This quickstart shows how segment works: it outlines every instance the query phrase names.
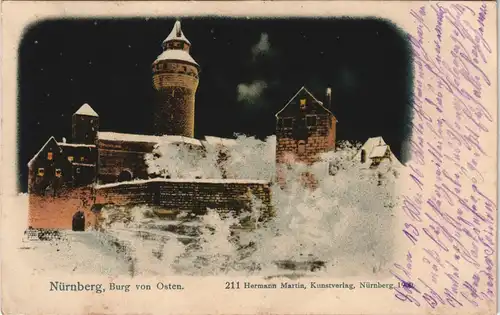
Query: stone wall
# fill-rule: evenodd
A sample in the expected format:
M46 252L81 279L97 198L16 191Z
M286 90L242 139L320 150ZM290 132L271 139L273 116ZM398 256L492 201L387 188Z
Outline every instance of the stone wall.
M335 145L336 119L328 115L322 116L324 117L318 116L317 127L307 129L307 136L300 137L295 135L293 131L291 131L280 129L277 130L277 138L276 157L277 163L284 163L288 159L297 160L309 164L311 164L317 161L319 154L334 149ZM303 144L303 150L299 147Z
M116 182L122 172L126 171L130 172L133 178L145 179L148 178L147 166L144 159L146 154L152 152L154 147L153 143L130 142L124 141L115 141L99 139L99 171L98 180L102 183Z
M95 224L95 216L91 211L91 207L93 203L93 194L92 189L85 187L80 188L66 189L60 192L57 197L32 194L29 195L29 203L28 226L37 229L64 229L71 230L72 226L72 217L76 211L81 210L85 212L85 224L87 228Z
M155 97L156 109L154 117L154 127L156 135L180 135L188 137L194 137L195 97L196 91L199 83L198 70L195 66L180 62L173 62L169 60L161 60L153 64L153 86L156 92Z
M119 183L101 186L96 189L96 203L100 204L131 205L148 205L175 212L184 211L200 214L206 213L207 208L215 209L222 211L240 212L250 209L252 203L264 212L270 214L271 210L271 194L269 184L263 181L216 180L196 180L157 179L146 181L138 181L134 183Z

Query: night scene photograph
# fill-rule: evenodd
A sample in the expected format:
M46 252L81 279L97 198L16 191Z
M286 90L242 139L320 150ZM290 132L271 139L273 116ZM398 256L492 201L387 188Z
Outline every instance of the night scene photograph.
M267 277L293 274L297 277L325 272L342 276L356 274L387 275L395 246L392 232L399 199L395 191L409 157L404 148L411 135L411 112L413 81L411 48L404 32L388 20L369 18L247 18L181 16L161 18L58 19L38 21L25 29L18 51L18 85L19 191L27 196L29 206L25 237L26 256L49 269L57 268L69 274L150 275L216 275L234 273ZM54 284L55 291L68 288Z

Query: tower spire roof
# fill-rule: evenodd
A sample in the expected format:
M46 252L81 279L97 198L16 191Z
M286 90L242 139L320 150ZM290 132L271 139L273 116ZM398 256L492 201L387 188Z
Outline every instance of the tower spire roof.
M187 44L191 45L191 44L188 39L184 36L183 31L182 33L181 22L178 20L177 20L174 25L173 29L172 30L165 40L162 42L164 43L175 40L182 41L186 42Z
M92 108L89 104L86 103L80 107L74 114L75 115L82 115L98 117L98 115Z

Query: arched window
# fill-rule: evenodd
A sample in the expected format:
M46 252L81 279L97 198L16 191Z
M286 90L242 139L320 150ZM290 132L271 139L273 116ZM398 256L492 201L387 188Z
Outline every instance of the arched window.
M366 152L363 148L363 150L361 150L361 163L365 163L366 161Z
M119 182L126 181L131 181L133 177L133 175L131 171L127 170L124 170L119 174L118 179Z
M298 154L304 154L306 150L306 145L305 141L302 140L298 142Z

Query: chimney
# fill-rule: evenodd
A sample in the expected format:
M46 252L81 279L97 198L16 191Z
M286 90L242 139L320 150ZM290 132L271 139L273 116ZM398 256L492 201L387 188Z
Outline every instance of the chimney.
M331 105L331 89L329 86L326 90L326 99L325 97L326 105L327 109L331 111L332 110Z

